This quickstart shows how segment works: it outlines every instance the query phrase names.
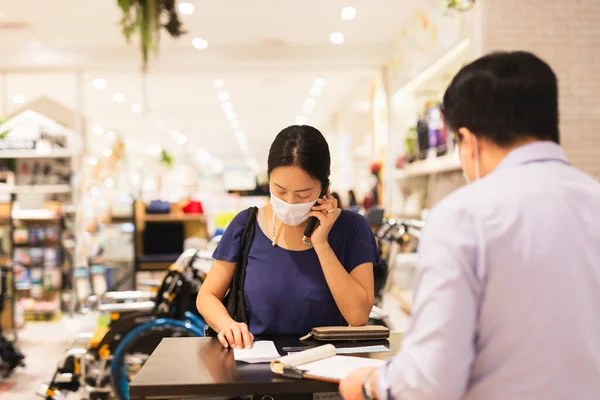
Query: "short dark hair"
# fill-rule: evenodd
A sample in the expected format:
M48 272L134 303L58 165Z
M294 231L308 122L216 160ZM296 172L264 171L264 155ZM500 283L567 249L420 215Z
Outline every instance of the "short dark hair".
M329 147L326 140L319 130L311 126L303 125L293 125L284 129L277 135L270 148L268 159L268 175L270 176L272 172L275 168L295 165L302 169L314 179L318 180L324 187L330 175L331 161Z
M508 147L523 138L531 138L559 143L559 122L557 78L548 64L533 54L522 51L513 52L496 52L482 57L463 67L453 79L446 91L443 100L443 109L445 121L451 130L455 131L464 126L477 135L485 138L502 147Z

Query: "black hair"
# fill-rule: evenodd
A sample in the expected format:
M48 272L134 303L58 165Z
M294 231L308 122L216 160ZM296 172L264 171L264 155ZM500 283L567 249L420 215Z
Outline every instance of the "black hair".
M357 205L356 195L355 194L353 190L349 190L348 193L349 205L352 207Z
M557 78L550 66L535 55L524 51L497 52L482 57L463 67L453 79L446 91L443 100L443 110L445 121L451 130L455 131L463 127L501 147L509 147L522 139L529 138L559 142L559 119Z
M270 176L273 170L279 167L297 165L314 179L318 180L324 188L330 175L331 159L328 143L320 131L311 126L303 125L293 125L284 129L277 135L270 148L268 159L268 175Z
M341 198L337 192L333 192L332 191L331 196L337 200L338 204L338 208L342 209L344 208L343 205Z

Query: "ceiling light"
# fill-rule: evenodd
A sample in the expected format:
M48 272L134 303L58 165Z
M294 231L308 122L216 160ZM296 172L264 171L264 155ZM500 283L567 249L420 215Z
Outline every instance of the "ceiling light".
M189 140L185 134L180 134L177 138L176 140L178 144L183 145Z
M303 105L303 109L304 113L308 114L313 112L316 102L314 98L310 98L310 97L306 99Z
M107 131L105 135L105 136L107 139L112 141L113 140L116 138L116 133L113 131Z
M94 186L90 188L90 192L91 196L95 197L99 195L99 189L95 186Z
M92 129L93 134L98 135L96 136L101 136L104 132L104 130L102 126L98 125L94 125Z
M114 187L115 183L113 178L109 177L107 177L106 179L105 177L104 183L106 187L110 188Z
M233 107L232 103L228 102L226 102L222 104L222 107L223 111L228 112L233 111Z
M88 165L92 166L96 166L98 165L98 161L97 157L93 157L93 156L88 158Z
M316 97L320 95L322 91L322 87L319 86L315 86L311 88L310 93L313 97Z
M107 85L107 81L105 79L99 78L95 78L93 81L93 85L95 89L101 90L105 89Z
M296 119L296 125L305 125L307 122L307 118L304 116L297 116Z
M320 77L316 79L314 83L314 86L323 87L326 85L326 80L324 78Z
M236 113L232 111L228 111L227 113L226 111L226 118L229 120L233 120L237 119L237 115Z
M236 139L240 145L241 146L247 144L245 133L243 130L237 130L234 132Z
M13 96L13 102L17 104L24 104L26 101L26 97L20 94L17 94Z
M233 129L238 129L240 126L240 122L237 120L231 120L230 123L230 127Z
M336 44L336 45L345 43L344 42L344 37L342 33L340 32L334 32L330 34L330 40L332 44Z
M202 165L206 165L210 163L212 158L212 156L204 149L201 148L197 150L197 155L196 153L197 161Z
M213 86L215 89L219 89L223 88L224 84L224 81L221 79L218 78L213 80Z
M136 103L131 106L131 111L134 113L141 113L142 111L143 110L141 105L137 103Z
M162 147L158 144L153 144L148 147L148 151L152 156L157 157L161 154L162 150Z
M353 7L344 7L342 10L341 14L341 18L344 20L348 20L346 21L353 20L356 16L356 9Z
M194 13L195 8L193 4L187 1L181 1L179 4L178 8L180 13L186 15L190 15Z
M102 151L102 155L106 157L108 157L112 156L113 152L111 148L109 147L105 147Z
M120 104L124 103L125 99L125 97L123 94L119 93L114 93L112 97L112 99L116 102Z
M199 50L203 50L208 48L208 42L205 40L201 38L194 38L192 41L192 46Z
M222 102L226 102L229 100L230 96L228 92L226 91L220 91L218 94L218 99Z

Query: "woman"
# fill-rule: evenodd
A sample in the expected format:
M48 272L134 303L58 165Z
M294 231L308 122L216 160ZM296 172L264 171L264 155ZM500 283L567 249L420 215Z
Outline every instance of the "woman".
M349 190L348 193L349 208L350 207L356 207L358 204L356 198L356 196L353 190Z
M241 211L229 225L214 254L214 262L197 298L198 311L218 334L218 339L224 347L240 348L250 347L255 335L304 335L317 326L363 325L367 322L374 300L373 265L378 259L375 239L365 219L357 214L341 211L328 191L326 200L317 198L329 181L331 159L327 142L318 130L309 126L292 126L280 131L270 148L268 163L271 197L270 204L259 210L255 237L248 258L245 283L245 297L249 326L235 321L229 316L222 300L232 281L239 249L241 233L249 211ZM309 241L303 239L303 233L309 216L315 216L319 222Z
M341 198L337 192L332 192L331 195L336 201L337 203L337 207L341 209L345 209L344 208Z

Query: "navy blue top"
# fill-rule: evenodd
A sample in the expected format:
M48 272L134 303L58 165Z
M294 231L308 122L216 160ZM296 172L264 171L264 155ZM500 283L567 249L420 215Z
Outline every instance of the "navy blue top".
M245 284L245 298L250 331L255 335L303 335L311 331L312 327L327 326L343 326L347 324L335 302L326 281L315 250L311 248L303 251L286 250L278 246L273 247L271 241L257 224L255 237L249 255ZM348 272L365 263L377 263L378 256L375 238L365 218L356 213L343 210L329 233L329 243L340 262ZM213 255L215 259L228 262L237 262L242 231L248 214L246 210L238 214L228 226Z

